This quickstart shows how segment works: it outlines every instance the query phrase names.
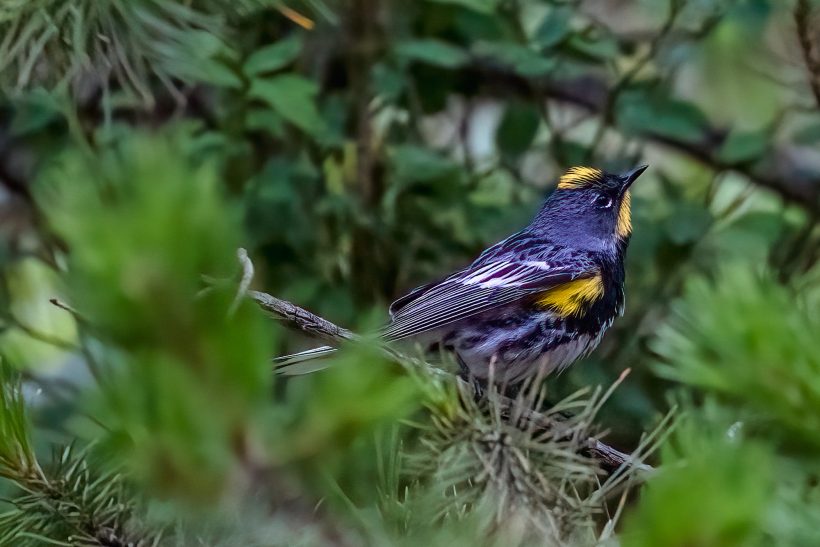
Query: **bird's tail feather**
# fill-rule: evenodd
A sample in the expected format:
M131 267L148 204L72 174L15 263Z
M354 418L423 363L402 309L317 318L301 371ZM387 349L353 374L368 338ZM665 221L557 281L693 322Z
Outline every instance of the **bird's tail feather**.
M274 359L275 369L275 373L279 375L291 376L307 374L327 368L328 362L318 362L315 360L331 355L338 349L330 346L322 346L316 348L285 356Z

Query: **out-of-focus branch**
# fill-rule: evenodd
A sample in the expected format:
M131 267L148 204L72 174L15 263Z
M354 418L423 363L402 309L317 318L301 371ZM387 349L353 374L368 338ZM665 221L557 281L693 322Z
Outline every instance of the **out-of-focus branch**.
M749 162L729 163L719 157L718 151L730 132L725 129L707 125L702 130L699 138L678 138L649 130L642 133L642 138L686 155L718 171L733 170L749 178L754 184L775 191L785 200L815 211L820 209L820 174L810 168L801 166L783 147L773 146L757 161ZM551 77L535 78L525 78L498 64L478 60L461 69L459 76L466 82L480 83L488 93L506 97L512 94L530 98L534 90L538 90L544 97L575 106L599 116L605 113L608 98L611 94L611 87L603 77L591 75L568 79L560 79Z
M808 73L808 82L818 108L820 108L820 58L816 54L811 35L812 26L811 21L812 16L810 4L808 0L798 0L795 6L794 13L797 35L804 63Z
M650 40L648 49L611 87L608 93L604 104L601 109L599 124L587 153L586 159L591 159L604 136L607 127L613 124L615 106L620 95L630 84L634 79L657 55L664 40L673 29L676 21L685 4L685 0L671 0L669 3L668 14L658 33Z
M247 295L255 301L262 309L310 334L322 339L333 342L359 339L354 333L337 325L290 302L276 298L266 293L257 291L248 291ZM605 468L612 471L625 467L635 467L643 471L651 471L652 467L639 461L636 457L619 451L596 438L591 437L585 442L587 451ZM506 415L513 416L536 429L545 430L560 427L560 423L552 418L532 410L522 408L518 400L499 395L499 404ZM439 369L434 369L437 375L446 376L451 380L457 382L459 389L475 397L475 388L472 384ZM404 356L392 349L383 348L390 359L399 359L403 362L432 369L428 364L413 358Z

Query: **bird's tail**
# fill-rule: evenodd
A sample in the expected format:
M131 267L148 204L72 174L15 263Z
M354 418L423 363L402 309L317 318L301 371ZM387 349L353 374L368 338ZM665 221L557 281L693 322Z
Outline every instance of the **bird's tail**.
M316 348L285 356L274 359L275 373L279 375L291 376L307 374L327 368L328 362L317 362L317 360L330 355L337 351L337 348L329 346L322 346Z

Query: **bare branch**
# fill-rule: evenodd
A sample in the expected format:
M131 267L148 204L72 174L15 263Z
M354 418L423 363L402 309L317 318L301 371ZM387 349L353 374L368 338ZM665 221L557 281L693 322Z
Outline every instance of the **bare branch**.
M729 163L719 157L718 151L730 132L726 129L713 126L704 126L698 138L681 138L649 131L642 134L644 139L684 154L718 171L733 170L745 176L756 185L773 190L786 200L812 210L820 210L820 173L796 160L785 147L772 146L757 162ZM570 104L599 116L604 114L611 89L603 77L585 76L574 78L525 78L498 64L481 61L476 61L460 71L460 77L467 82L482 82L486 92L507 97L511 94L529 98L536 89L545 97L564 103Z
M285 320L305 332L321 339L337 343L341 340L353 340L357 338L354 333L287 301L279 299L263 292L255 291L248 291L247 295L257 302L262 309L276 317Z
M234 299L229 309L229 315L233 315L246 293L253 279L254 273L254 266L248 255L247 251L243 248L239 248L237 251L237 257L242 268L242 276Z

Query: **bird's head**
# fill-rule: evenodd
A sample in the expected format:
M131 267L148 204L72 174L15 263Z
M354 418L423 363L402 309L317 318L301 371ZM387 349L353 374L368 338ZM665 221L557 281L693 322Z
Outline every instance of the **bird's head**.
M556 242L564 242L567 246L593 250L603 250L625 246L632 232L630 186L649 166L644 165L622 174L610 174L591 167L572 167L560 179L556 189L547 200L533 223L533 228L542 232Z

